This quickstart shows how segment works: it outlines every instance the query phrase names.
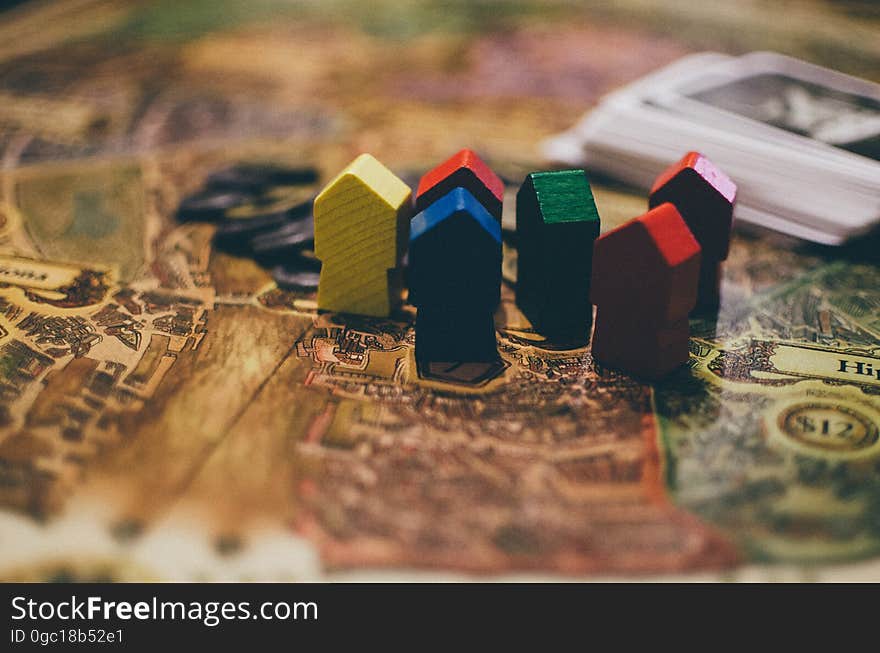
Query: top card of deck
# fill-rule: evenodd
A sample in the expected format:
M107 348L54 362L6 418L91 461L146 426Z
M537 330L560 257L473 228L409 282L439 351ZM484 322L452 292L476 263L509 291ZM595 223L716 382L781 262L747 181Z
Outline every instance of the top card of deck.
M777 139L787 136L801 137L880 162L880 85L777 54L760 52L733 59L712 67L709 74L696 73L658 98L659 103L686 115L716 120L736 120L743 127L742 118L755 130L776 132Z

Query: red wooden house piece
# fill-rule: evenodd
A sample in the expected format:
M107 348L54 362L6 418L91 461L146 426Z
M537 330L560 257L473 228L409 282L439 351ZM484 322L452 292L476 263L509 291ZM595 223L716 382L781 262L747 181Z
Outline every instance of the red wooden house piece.
M415 206L416 213L421 212L438 199L446 195L455 188L460 187L467 189L473 196L500 223L504 190L504 183L472 150L463 149L421 177L416 193Z
M733 213L737 192L736 184L707 158L698 152L691 151L675 164L666 169L655 181L649 197L649 209L669 201L674 204L702 248L702 258L697 306L701 309L712 310L718 307L721 273L721 262L727 259L730 243Z
M593 358L607 367L618 369L644 379L658 379L688 360L688 314L696 304L701 258L700 246L675 206L667 202L599 237L594 244L591 300L598 307L592 345Z

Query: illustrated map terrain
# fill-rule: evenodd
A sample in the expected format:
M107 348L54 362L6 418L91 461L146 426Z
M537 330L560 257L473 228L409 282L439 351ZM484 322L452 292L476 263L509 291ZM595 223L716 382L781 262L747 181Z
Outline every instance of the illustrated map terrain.
M736 230L724 271L722 308L717 316L692 320L690 364L653 386L595 364L587 347L563 348L537 335L515 305L516 239L506 241L502 301L495 318L501 363L416 368L412 307L385 320L316 311L314 290L278 286L267 268L214 247L212 223L179 221L177 208L213 173L244 162L318 170L312 193L362 150L371 152L406 179L413 179L463 146L478 150L507 181L504 224L512 224L515 191L525 173L548 166L538 155L539 140L570 125L604 93L704 45L697 35L671 36L620 3L617 12L577 12L566 3L477 3L378 3L371 14L346 3L192 3L177 13L173 3L125 3L73 0L0 12L0 536L2 580L257 580L657 578L662 579L880 579L880 240L871 236L842 248L819 248L770 233ZM804 57L822 44L854 73L867 75L877 60L877 24L810 2L810 11L866 36L863 42L797 32L797 11L785 33L754 34ZM598 177L592 183L604 232L647 209L645 196ZM730 18L750 26L759 2ZM280 202L304 189L278 188L271 195ZM763 45L724 43L732 52Z

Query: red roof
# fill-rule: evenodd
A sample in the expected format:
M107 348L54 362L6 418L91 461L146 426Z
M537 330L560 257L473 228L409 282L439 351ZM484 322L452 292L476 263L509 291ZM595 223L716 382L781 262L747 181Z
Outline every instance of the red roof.
M471 171L490 191L499 201L503 201L504 185L500 178L470 149L463 149L424 175L421 179L417 189L416 198L460 169L465 168Z
M652 238L655 245L669 267L674 267L680 265L696 254L700 254L700 246L678 211L672 204L667 203L654 209L635 219L645 227Z
M665 169L656 179L649 194L653 194L685 169L692 169L701 177L715 190L731 204L735 201L737 190L736 184L706 157L697 151L689 151L681 160Z
M616 313L630 315L631 319L662 323L685 317L696 304L701 248L674 205L665 203L597 238L594 245L591 297L594 304Z
M685 168L693 167L694 163L702 156L699 152L693 151L689 151L682 159L666 168L656 179L650 191L651 195L661 187L665 185L674 177Z

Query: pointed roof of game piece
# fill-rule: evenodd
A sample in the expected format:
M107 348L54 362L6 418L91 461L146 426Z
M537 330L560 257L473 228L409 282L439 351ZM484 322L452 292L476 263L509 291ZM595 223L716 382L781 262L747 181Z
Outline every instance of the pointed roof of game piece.
M630 316L633 321L668 322L686 317L696 302L701 250L699 245L676 208L667 202L599 237L594 244L591 299L599 308Z
M504 185L502 181L475 152L469 149L463 149L427 173L421 179L415 196L421 195L427 190L460 169L465 168L471 171L492 193L499 201L503 199Z
M406 234L411 207L410 188L372 156L364 154L358 157L324 188L314 201L314 253L322 263L317 299L319 309L338 312L387 317L402 298L395 283L396 275L387 273L400 265L407 240Z
M707 158L699 152L690 151L680 160L663 171L654 182L649 198L649 207L654 207L668 201L675 205L702 247L704 256L712 260L724 260L728 254L732 224L732 216L737 193L737 185Z
M415 241L436 227L451 216L464 212L470 216L476 224L480 226L485 233L499 243L501 242L501 230L500 225L481 203L465 188L457 187L436 201L412 218L410 226L410 242Z
M387 204L389 208L396 210L407 198L411 193L411 188L374 157L366 152L356 158L324 187L314 201L315 212L319 213L328 199L338 187L354 182L364 187L368 192Z
M409 302L420 308L426 305L438 305L448 309L468 307L478 312L488 310L491 314L500 299L502 251L500 224L468 190L458 187L431 204L412 219L410 226L410 252L408 278L410 291Z
M656 179L651 189L651 195L668 183L673 177L686 170L692 170L731 204L735 201L737 190L736 184L706 157L697 151L690 151L680 160L663 171Z
M389 269L396 266L405 249L407 220L411 211L410 188L387 168L369 154L361 154L326 185L315 199L313 212L315 228L314 247L316 255L322 260L342 243L349 241L354 235L362 241L385 242L391 239L394 246L369 251L383 258L385 267Z
M500 222L504 191L503 181L472 150L463 149L424 175L420 180L416 193L416 211L422 210L455 187L464 187Z

